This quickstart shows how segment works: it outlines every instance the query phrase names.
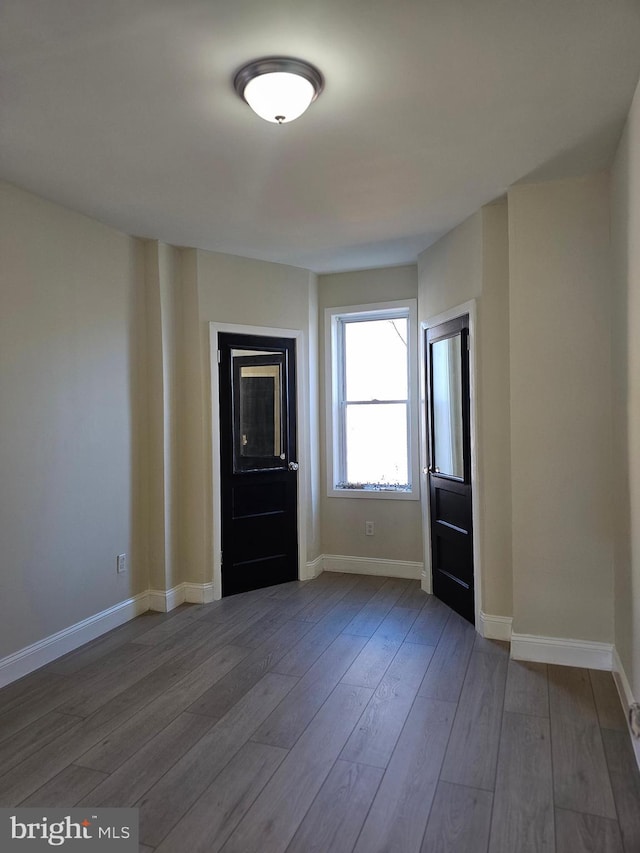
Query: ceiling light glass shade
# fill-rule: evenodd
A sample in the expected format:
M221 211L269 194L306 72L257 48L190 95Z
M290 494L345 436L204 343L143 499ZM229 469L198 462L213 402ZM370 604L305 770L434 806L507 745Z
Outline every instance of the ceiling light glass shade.
M297 118L305 112L313 99L315 93L312 84L307 80L294 74L285 72L276 72L258 76L249 81L244 91L244 98L252 109L262 118L268 121L278 123L287 123Z
M299 60L277 57L258 60L243 67L235 74L234 85L236 91L260 117L272 123L283 124L294 120L304 113L323 88L323 78L319 71L312 66Z

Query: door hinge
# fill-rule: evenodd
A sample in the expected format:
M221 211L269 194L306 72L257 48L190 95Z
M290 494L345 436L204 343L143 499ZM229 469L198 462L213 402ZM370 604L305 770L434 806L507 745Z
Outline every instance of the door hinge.
M217 363L220 364L221 362L221 352L219 348L217 351Z
M466 344L467 342L467 350L469 353L470 349L470 338L467 334Z

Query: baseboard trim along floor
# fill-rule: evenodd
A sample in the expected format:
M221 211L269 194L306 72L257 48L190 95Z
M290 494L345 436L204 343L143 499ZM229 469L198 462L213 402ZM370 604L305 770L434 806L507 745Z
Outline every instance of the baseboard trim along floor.
M5 686L71 651L100 636L149 610L149 593L145 591L36 642L0 660L0 687Z

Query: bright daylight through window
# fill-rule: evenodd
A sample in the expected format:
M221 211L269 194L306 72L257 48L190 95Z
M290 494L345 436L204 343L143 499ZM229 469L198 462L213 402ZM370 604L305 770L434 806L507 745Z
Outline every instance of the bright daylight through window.
M400 307L343 313L331 312L331 335L333 391L333 492L385 493L407 496L411 494L413 477L411 466L412 453L411 366L412 335L409 305Z

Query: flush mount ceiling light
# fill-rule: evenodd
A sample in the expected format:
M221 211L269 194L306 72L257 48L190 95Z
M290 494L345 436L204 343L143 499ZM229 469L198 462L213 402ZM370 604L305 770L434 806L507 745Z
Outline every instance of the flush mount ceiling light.
M297 59L282 57L270 57L253 61L239 69L234 78L234 87L239 96L261 117L267 121L279 124L287 123L299 117L318 96L323 89L324 81L321 72L310 64Z

